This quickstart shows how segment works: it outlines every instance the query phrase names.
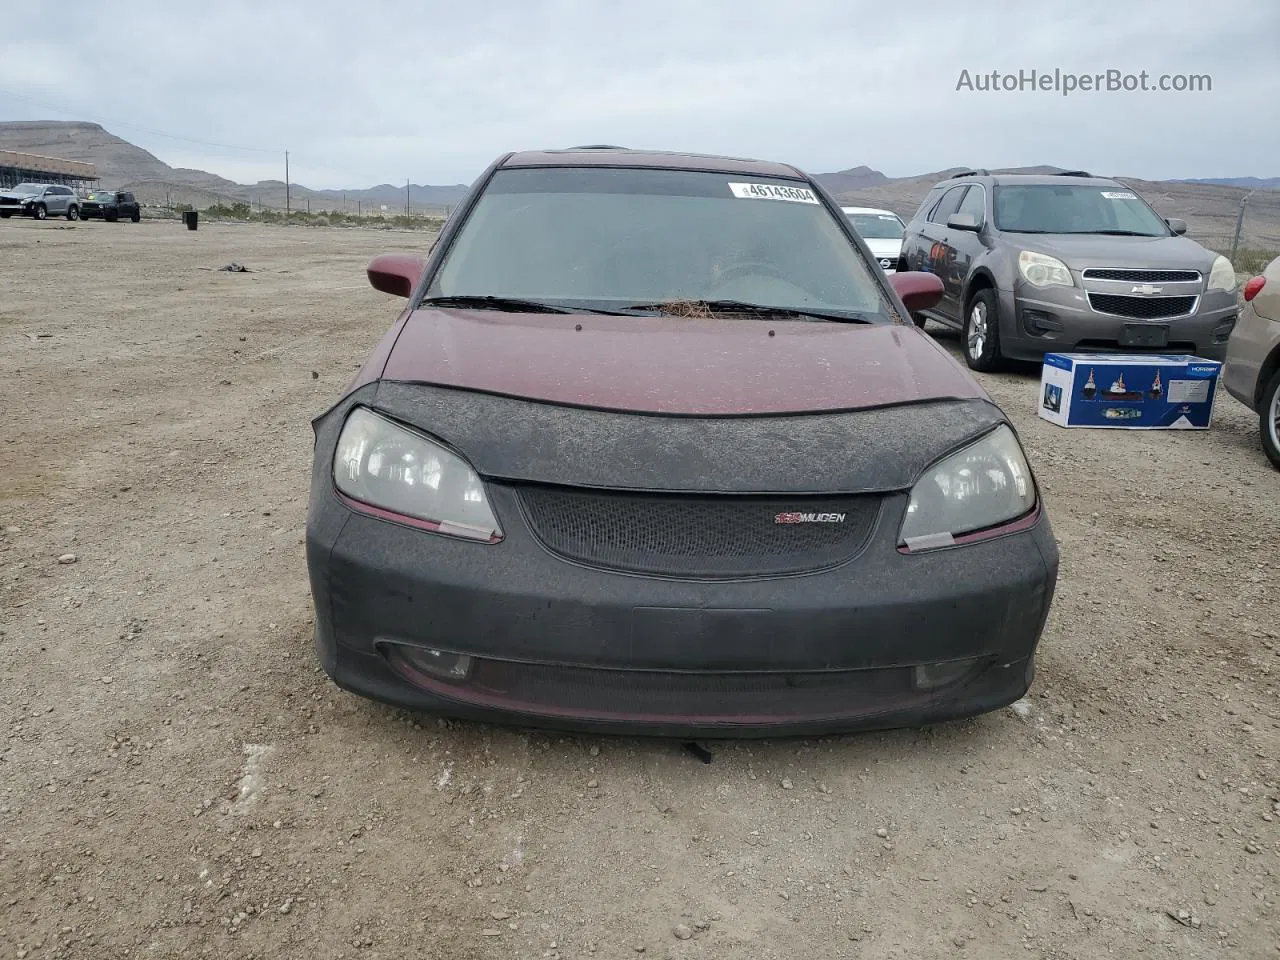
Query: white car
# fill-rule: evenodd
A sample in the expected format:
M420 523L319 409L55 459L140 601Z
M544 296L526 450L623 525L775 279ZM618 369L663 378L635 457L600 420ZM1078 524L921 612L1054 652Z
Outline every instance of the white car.
M890 210L860 207L842 207L843 212L848 216L855 230L864 240L887 274L895 273L901 249L905 228L904 222Z

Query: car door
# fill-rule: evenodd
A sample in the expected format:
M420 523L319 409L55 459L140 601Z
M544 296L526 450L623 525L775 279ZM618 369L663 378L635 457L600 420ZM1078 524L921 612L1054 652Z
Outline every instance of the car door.
M946 225L947 220L958 208L969 185L962 184L953 187L944 192L933 209L929 211L920 229L924 254L922 262L913 268L936 274L943 281L944 291L948 291L953 283L951 275L954 271L948 258L954 253L948 238L952 232ZM958 324L959 316L955 303L958 299L955 295L948 296L946 292L932 312Z
M50 215L65 215L69 208L72 193L69 188L55 186L50 188L51 192L50 202L48 206L48 211Z
M946 275L942 277L944 285L943 301L948 315L962 316L964 307L963 300L964 286L974 261L978 258L985 248L981 238L981 228L985 222L986 192L982 184L974 184L969 186L956 210L951 215L970 215L979 227L978 231L947 228L945 232L947 250L945 258L950 267Z

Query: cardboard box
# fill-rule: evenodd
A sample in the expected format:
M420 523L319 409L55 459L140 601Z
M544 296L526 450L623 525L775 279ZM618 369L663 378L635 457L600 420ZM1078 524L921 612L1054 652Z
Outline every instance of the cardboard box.
M1038 409L1039 416L1060 426L1123 429L1207 429L1210 425L1222 363L1195 357L1172 355L1083 354L1051 353L1044 357Z

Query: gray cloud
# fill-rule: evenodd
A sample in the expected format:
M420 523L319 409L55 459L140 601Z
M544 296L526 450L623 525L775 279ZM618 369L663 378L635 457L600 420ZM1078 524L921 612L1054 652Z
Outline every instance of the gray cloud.
M315 187L358 187L380 182L469 182L492 158L508 149L604 142L778 158L818 172L865 163L897 176L952 166L1052 163L1136 176L1278 175L1280 134L1271 121L1280 80L1280 5L1264 0L1217 7L1177 0L1049 6L1004 1L941 7L846 0L798 0L789 7L750 0L492 1L486 4L392 2L212 3L201 6L122 0L105 9L88 3L48 5L6 20L24 25L0 41L0 119L92 119L175 165L202 167L242 181L282 177L282 150L290 149L294 180ZM956 92L960 72L1074 71L1210 74L1214 89L1208 93ZM177 140L158 132L269 151L230 150ZM111 39L134 36L127 49L112 50Z

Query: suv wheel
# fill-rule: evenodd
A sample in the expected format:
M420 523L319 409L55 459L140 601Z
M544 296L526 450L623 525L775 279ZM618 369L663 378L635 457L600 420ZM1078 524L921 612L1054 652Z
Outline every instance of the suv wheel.
M43 220L47 219L47 207L43 204L37 204L33 213L34 218L38 220Z
M132 213L130 218L132 222L136 223L140 222L140 212L136 211Z
M988 288L981 290L972 297L967 306L962 331L962 342L967 363L972 369L985 372L997 370L1002 364L1002 356L999 343L999 322L996 292Z
M77 205L73 204L69 206L65 217L70 221L75 221L79 219L79 209Z
M1263 449L1275 467L1280 470L1280 371L1276 371L1263 390L1260 406L1260 430Z

